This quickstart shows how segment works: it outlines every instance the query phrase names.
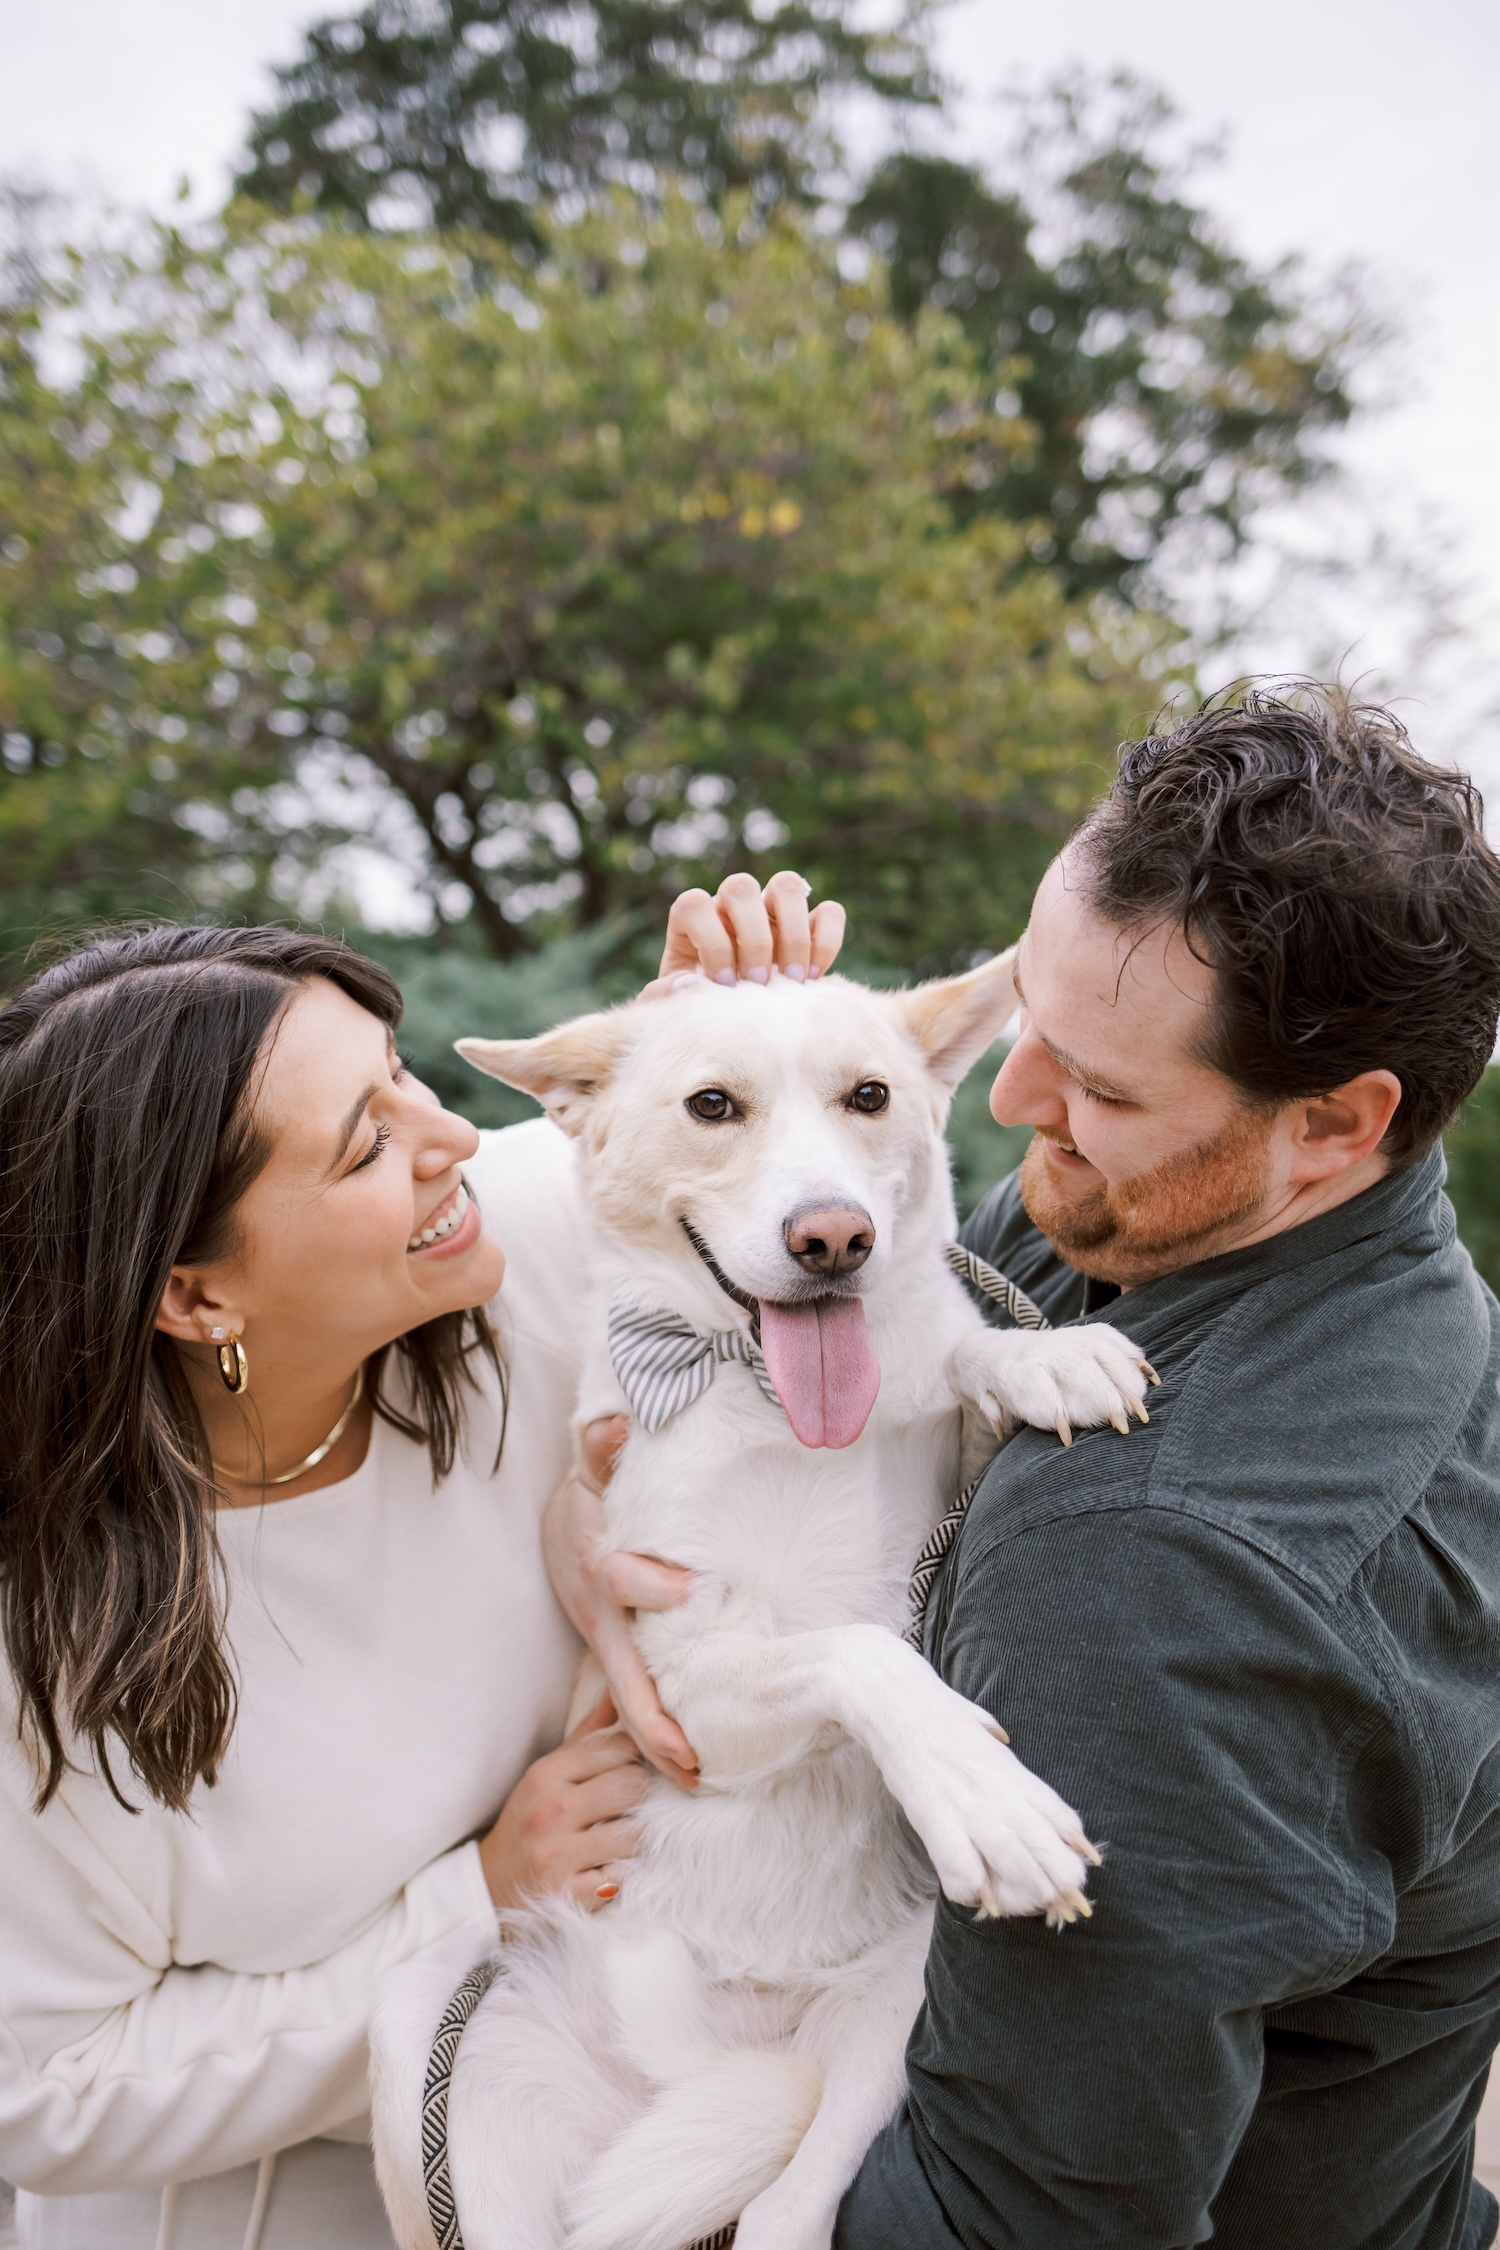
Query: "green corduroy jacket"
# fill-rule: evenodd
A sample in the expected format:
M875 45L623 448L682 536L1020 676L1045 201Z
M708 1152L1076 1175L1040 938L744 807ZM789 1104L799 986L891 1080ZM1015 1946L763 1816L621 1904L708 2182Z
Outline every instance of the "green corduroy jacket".
M1500 2019L1500 1310L1457 1241L1437 1153L1319 1219L1104 1303L1029 1225L1013 1178L992 1192L965 1229L965 1241L1027 1288L1055 1321L1111 1319L1140 1343L1162 1377L1147 1429L1015 1436L987 1473L929 1611L928 1654L947 1679L1002 1720L1020 1756L1080 1810L1105 1859L1090 1883L1093 1919L1057 1933L1034 1921L984 1922L940 1904L903 2110L875 2144L840 2213L837 2249L1173 2250L1212 2238L1220 2250L1479 2250L1495 2238L1496 2202L1472 2177L1473 2128Z

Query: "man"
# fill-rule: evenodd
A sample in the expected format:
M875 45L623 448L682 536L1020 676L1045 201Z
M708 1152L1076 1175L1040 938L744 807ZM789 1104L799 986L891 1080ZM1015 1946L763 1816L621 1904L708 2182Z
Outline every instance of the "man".
M1495 2240L1496 2201L1472 2180L1473 2129L1500 2017L1500 1310L1455 1239L1438 1142L1490 1058L1500 1003L1500 875L1468 786L1423 764L1391 718L1323 696L1255 694L1130 748L1108 799L1043 880L1019 957L1022 1026L991 1097L997 1120L1036 1129L1025 1164L978 1208L964 1237L1060 1321L1103 1314L1140 1343L1161 1377L1147 1429L1013 1437L986 1475L929 1612L927 1652L948 1680L1003 1721L1020 1756L1081 1811L1103 1854L1088 1922L1059 1935L1032 1921L984 1922L941 1902L903 2109L871 2151L839 2217L838 2250L1175 2249L1212 2238L1218 2250L1473 2250Z

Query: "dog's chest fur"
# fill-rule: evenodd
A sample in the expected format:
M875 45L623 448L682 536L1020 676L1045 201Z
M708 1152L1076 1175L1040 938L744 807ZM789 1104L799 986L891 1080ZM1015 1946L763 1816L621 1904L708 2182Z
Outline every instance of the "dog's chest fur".
M882 1366L882 1392L862 1438L843 1451L805 1449L741 1365L721 1367L709 1391L653 1437L638 1430L626 1446L609 1496L608 1544L669 1557L697 1573L698 1590L682 1610L639 1619L637 1637L670 1707L674 1663L697 1635L792 1636L856 1623L903 1629L910 1569L933 1523L955 1493L960 1465L960 1414L945 1367L951 1343L977 1320L957 1286L930 1258L869 1304L871 1331ZM933 1887L924 1859L865 1751L831 1727L825 1737L739 1773L716 1772L709 1761L694 1797L658 1782L643 1809L644 1845L618 1909L622 1920L677 1928L712 1977L794 1986L877 1944Z

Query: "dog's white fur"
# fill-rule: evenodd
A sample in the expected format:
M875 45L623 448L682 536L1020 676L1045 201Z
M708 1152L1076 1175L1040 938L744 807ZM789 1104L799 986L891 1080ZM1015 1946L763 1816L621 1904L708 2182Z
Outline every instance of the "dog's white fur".
M939 1255L955 1224L942 1128L951 1091L1013 1010L1009 958L904 994L876 994L841 980L699 989L584 1019L530 1042L463 1044L472 1061L535 1094L578 1143L589 1212L616 1244L635 1296L685 1314L704 1332L749 1325L685 1240L688 1216L729 1276L750 1295L788 1302L809 1290L782 1239L785 1215L813 1204L858 1205L875 1221L875 1249L857 1279L883 1379L867 1428L845 1451L806 1450L742 1365L722 1366L708 1392L656 1435L631 1434L607 1496L610 1545L667 1556L698 1574L682 1608L638 1619L637 1637L661 1696L700 1754L702 1781L694 1797L655 1782L641 1814L645 1840L617 1902L597 1916L554 1902L512 1920L502 1973L462 2040L450 2098L451 2166L467 2250L675 2250L739 2216L739 2250L826 2250L841 2193L902 2094L904 2045L920 2002L935 1877L950 1899L988 1913L1072 1915L1081 1908L1089 1849L1078 1816L1009 1752L989 1716L950 1690L901 1637L911 1564L961 1479L964 1425L1119 1421L1144 1395L1140 1357L1108 1328L1030 1336L987 1329ZM427 2046L455 1978L442 1965L400 1971L388 1982L374 2036L377 2164L402 2250L431 2250L417 2140ZM684 1104L703 1087L725 1088L741 1114L705 1125ZM883 1114L857 1114L849 1093L871 1078L891 1088Z

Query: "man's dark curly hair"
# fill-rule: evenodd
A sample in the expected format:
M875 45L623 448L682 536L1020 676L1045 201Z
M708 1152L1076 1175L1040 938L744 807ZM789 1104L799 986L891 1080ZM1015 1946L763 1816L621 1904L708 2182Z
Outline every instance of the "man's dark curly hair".
M1254 1102L1274 1105L1325 1093L1368 1069L1387 1068L1399 1076L1403 1096L1381 1147L1396 1167L1413 1161L1453 1122L1492 1056L1500 1007L1500 861L1484 838L1482 801L1470 780L1421 759L1393 714L1312 684L1231 690L1170 730L1124 747L1114 787L1075 841L1074 854L1092 907L1127 930L1176 921L1196 955L1216 971L1218 1010L1203 1056Z

